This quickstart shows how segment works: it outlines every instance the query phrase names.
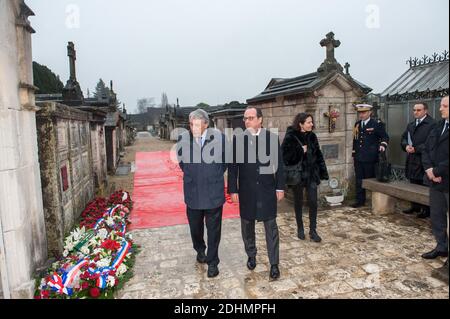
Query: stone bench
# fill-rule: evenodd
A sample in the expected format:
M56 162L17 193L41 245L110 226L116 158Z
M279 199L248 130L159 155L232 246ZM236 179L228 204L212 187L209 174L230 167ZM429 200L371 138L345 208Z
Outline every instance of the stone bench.
M372 212L379 214L393 213L395 210L395 205L396 199L400 199L411 202L414 202L429 206L429 187L412 184L406 181L396 181L388 183L382 183L374 179L364 179L362 185L363 188L372 192Z

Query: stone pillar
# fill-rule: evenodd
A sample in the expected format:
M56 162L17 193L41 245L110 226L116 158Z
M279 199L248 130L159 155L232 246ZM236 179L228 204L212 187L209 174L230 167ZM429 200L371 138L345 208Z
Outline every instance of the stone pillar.
M0 269L3 293L3 298L32 298L34 291L34 273L47 259L47 243L43 210L35 117L36 108L35 104L32 68L31 35L34 31L30 25L27 17L34 14L26 5L23 0L0 0L0 80L0 227Z
M376 192L372 192L372 212L375 214L387 214L394 213L395 211L395 202L396 202L394 197L382 193Z

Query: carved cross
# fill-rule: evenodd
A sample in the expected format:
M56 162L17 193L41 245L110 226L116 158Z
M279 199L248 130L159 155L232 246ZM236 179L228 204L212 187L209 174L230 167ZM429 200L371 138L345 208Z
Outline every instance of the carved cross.
M76 52L75 47L73 42L69 42L67 49L68 49L68 53L70 64L70 79L75 80L76 80L76 69L75 65L76 57Z
M334 49L339 47L341 43L339 40L335 40L334 38L334 34L335 33L331 32L326 35L326 38L321 41L320 44L322 47L326 47L326 60L330 61L331 62L336 62Z
M344 67L346 71L346 74L349 75L349 69L351 65L347 62L346 63Z

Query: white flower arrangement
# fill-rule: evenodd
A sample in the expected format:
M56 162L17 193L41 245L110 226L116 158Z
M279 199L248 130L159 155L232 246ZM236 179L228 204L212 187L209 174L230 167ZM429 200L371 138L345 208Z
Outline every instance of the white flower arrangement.
M104 258L100 260L96 263L97 267L101 268L102 267L106 267L110 266L111 262L111 257L107 257L105 258Z
M113 276L108 276L107 281L107 285L110 287L114 287L115 285L116 280L115 279Z
M123 274L128 270L126 265L125 264L121 264L118 268L116 274L119 276Z

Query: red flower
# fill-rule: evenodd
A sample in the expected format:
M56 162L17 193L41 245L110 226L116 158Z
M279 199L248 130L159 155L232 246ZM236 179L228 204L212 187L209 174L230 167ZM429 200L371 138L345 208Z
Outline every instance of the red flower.
M101 244L101 248L109 250L117 250L121 247L120 244L113 240L106 240Z
M87 290L89 287L89 283L87 282L83 282L81 285L81 289L83 290Z
M91 288L89 292L91 297L96 298L98 298L100 295L100 291L96 286L95 288Z
M42 293L41 294L42 298L47 299L49 296L50 295L49 291L45 290L44 290L40 292Z

